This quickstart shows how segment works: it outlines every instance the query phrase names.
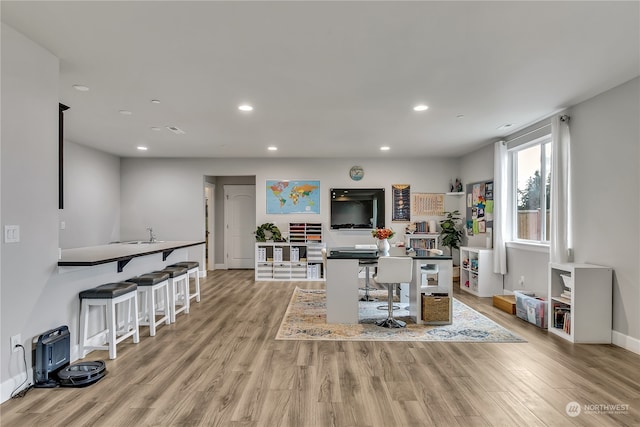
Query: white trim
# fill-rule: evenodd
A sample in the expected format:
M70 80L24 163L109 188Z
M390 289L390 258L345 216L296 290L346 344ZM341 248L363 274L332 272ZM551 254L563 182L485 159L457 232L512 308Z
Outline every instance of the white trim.
M0 403L3 403L11 398L11 394L17 385L24 381L25 373L23 372L15 376L4 381L0 386ZM22 390L26 388L33 383L33 369L27 369L27 374L28 378L26 383L25 383L20 390Z
M635 353L640 355L640 339L634 338L623 334L614 330L612 333L612 344L618 346Z
M507 248L517 249L522 250L534 252L544 253L549 254L549 245L547 244L519 241L511 241L506 243Z

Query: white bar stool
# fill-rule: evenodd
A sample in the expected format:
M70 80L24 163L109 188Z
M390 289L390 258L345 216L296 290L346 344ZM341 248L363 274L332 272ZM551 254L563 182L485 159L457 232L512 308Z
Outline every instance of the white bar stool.
M157 327L163 323L170 324L169 274L165 273L156 272L145 274L128 280L137 284L139 307L138 313L139 325L144 326L149 326L149 332L150 336L155 336ZM158 314L161 317L157 318Z
M374 297L370 296L369 292L372 289L370 285L370 269L377 267L377 259L359 259L359 267L365 269L365 285L364 289L365 293L360 299L359 301L378 301L378 299Z
M405 322L398 320L393 317L393 293L395 286L404 283L410 283L413 275L413 258L406 256L397 257L387 256L383 256L378 259L378 266L377 273L374 277L374 281L380 284L385 285L388 289L388 315L387 319L382 320L376 323L376 325L389 328L401 328L406 326Z
M167 267L158 273L167 273L169 276L169 295L170 323L176 323L176 315L182 312L188 315L190 302L189 293L189 282L186 268L182 267Z
M132 282L117 282L100 286L80 292L79 297L81 302L80 319L80 358L84 358L89 351L96 350L108 350L110 359L116 359L116 345L129 337L133 337L133 343L139 343L139 327L137 309L137 285ZM106 312L106 323L105 328L90 337L88 337L90 306L99 306L104 308ZM119 320L117 313L118 304L125 304L123 329L118 329ZM106 345L96 346L91 344L91 340L106 331Z
M195 292L190 294L190 299L195 298L196 302L200 302L201 297L200 296L199 266L199 263L195 261L186 261L180 262L172 265L169 267L182 267L187 268L187 275L189 276L193 275L194 277L195 288Z

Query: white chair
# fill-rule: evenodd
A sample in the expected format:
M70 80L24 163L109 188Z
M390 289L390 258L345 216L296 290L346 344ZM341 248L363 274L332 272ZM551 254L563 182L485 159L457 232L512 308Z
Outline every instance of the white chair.
M149 336L155 336L157 327L163 324L170 325L170 319L169 274L157 272L155 273L150 273L135 277L128 280L129 281L138 284L139 326L149 326Z
M80 331L79 343L81 360L87 353L93 350L108 350L110 359L116 359L116 345L129 337L133 337L133 343L139 343L138 301L137 296L137 285L132 282L117 282L103 285L80 292L79 296L81 304L80 313ZM105 328L89 337L90 321L90 311L92 306L99 306L106 316ZM125 306L123 323L123 327L119 330L118 306L121 304ZM105 332L106 343L102 345L94 345L93 339Z
M388 318L375 323L379 326L390 328L399 328L407 326L405 322L398 320L393 317L393 298L395 286L401 283L410 283L413 275L413 258L406 256L399 257L385 256L378 259L377 273L373 278L376 283L386 286L388 290Z
M176 323L176 315L182 312L189 314L190 307L189 286L189 279L187 273L187 268L181 267L167 267L158 273L167 273L169 276L169 297L170 323Z
M179 262L170 266L171 267L180 267L187 268L187 273L188 279L192 276L194 276L195 292L193 293L190 292L190 299L196 298L196 302L200 302L201 297L200 296L199 266L199 263L196 261L185 261L183 262Z

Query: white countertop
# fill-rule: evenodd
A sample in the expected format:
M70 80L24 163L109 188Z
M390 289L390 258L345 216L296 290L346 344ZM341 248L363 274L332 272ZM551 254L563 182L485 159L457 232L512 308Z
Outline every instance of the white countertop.
M204 241L160 241L152 243L130 243L128 242L86 247L67 249L61 250L61 257L58 263L59 266L87 266L103 264L111 262L131 260L131 258L164 252L170 252L176 249L204 244Z

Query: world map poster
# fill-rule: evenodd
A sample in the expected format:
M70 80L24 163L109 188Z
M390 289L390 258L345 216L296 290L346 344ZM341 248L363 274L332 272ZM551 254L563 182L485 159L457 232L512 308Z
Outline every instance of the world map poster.
M305 213L320 214L320 181L316 180L266 180L266 214L284 214Z

